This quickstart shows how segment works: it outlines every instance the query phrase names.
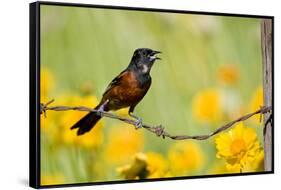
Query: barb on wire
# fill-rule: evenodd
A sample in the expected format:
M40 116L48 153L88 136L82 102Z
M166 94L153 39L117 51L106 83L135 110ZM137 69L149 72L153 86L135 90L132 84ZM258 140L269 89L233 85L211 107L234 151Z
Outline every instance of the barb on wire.
M256 111L242 116L237 119L230 122L220 127L214 131L206 135L196 135L192 136L188 135L172 135L167 132L162 125L151 126L151 125L146 124L142 124L142 128L143 128L155 134L160 137L160 136L163 138L167 137L174 140L185 140L189 139L200 140L205 140L219 133L228 129L238 122L244 121L255 115L259 114L261 115L271 111L271 107L269 106L267 107L263 106L263 107ZM72 110L88 112L97 112L103 116L103 117L107 117L112 119L116 119L134 126L137 128L137 126L139 123L135 120L124 117L118 116L112 113L103 111L99 111L92 108L81 106L49 106L50 104L54 102L54 100L51 100L45 104L43 103L40 104L40 114L44 114L45 118L46 117L46 113L48 110L57 111L67 111Z

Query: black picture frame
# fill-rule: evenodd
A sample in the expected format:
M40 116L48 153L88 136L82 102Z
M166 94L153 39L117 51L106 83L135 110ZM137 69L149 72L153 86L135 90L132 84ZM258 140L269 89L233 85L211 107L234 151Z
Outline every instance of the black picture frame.
M120 6L98 5L86 4L52 2L40 1L29 4L29 13L30 17L29 20L30 50L29 48L30 56L30 78L29 82L30 88L29 111L30 109L29 118L29 181L29 185L34 188L70 187L75 186L83 186L105 184L131 183L142 182L174 180L201 178L236 176L247 175L270 174L274 173L274 118L274 114L272 117L272 123L273 127L272 132L272 171L254 172L239 174L225 174L211 175L197 176L175 177L159 179L132 180L112 181L82 183L51 185L41 185L40 182L40 114L41 110L40 99L40 31L40 6L43 5L66 6L77 7L84 7L102 9L116 9L121 10L144 11L156 12L177 13L224 16L239 17L266 19L271 19L272 23L272 70L274 70L274 16L260 15L237 14L229 13L207 12L180 10L160 9L152 8L130 7ZM274 72L272 73L272 90L274 93ZM274 113L274 98L272 94L272 113Z

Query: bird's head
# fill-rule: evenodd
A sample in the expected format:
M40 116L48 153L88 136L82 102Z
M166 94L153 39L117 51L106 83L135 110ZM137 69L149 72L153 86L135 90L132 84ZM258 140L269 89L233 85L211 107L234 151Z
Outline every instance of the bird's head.
M132 66L134 67L143 73L149 73L150 70L156 60L160 60L162 58L157 57L157 54L161 53L160 51L156 51L148 48L140 48L135 50L131 61L130 66Z

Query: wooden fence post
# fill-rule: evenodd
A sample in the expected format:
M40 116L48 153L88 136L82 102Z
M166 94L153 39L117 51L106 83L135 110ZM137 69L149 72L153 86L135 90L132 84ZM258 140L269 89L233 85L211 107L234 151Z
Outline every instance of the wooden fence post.
M263 70L263 88L264 102L264 106L268 106L272 107L272 64L273 66L272 59L272 24L273 20L271 19L262 19L261 22L261 40L262 48ZM264 114L264 125L265 123L264 130L264 170L267 171L272 171L272 165L273 167L272 158L273 154L272 153L272 126L272 112L267 112L269 113Z

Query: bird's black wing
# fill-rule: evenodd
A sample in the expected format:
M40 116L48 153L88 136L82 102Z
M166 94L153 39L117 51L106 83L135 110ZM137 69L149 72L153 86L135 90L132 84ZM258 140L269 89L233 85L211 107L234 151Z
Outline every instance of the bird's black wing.
M105 90L103 94L104 95L114 87L120 84L121 79L124 75L126 71L125 69L124 71L123 71L117 76L112 80Z

